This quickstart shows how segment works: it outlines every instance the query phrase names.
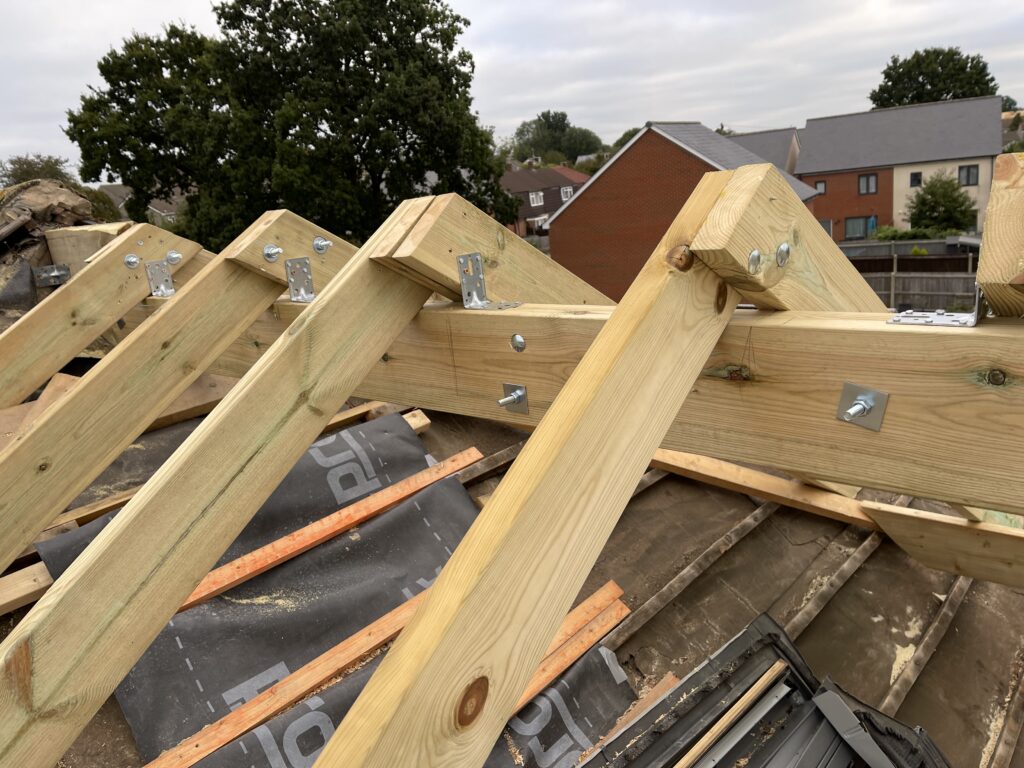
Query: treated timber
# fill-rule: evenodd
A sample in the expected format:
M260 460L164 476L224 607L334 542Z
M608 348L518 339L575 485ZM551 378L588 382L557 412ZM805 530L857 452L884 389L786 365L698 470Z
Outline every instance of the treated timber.
M321 292L337 272L351 260L357 249L352 245L288 210L267 211L239 236L254 243L255 247L235 251L229 254L229 258L287 287L286 260L297 258L309 258L312 275L314 291ZM332 243L322 254L313 249L313 240L321 236ZM264 255L264 248L269 245L281 248L283 252L275 256L272 262Z
M72 277L79 273L101 248L133 225L130 221L115 222L59 228L45 231L45 237L49 253L54 264L63 264L68 266Z
M678 258L721 190L717 182L704 179L687 203L445 567L415 617L396 642L319 757L318 766L480 766L519 699L671 421L740 297L697 259Z
M244 329L270 305L280 292L280 286L221 257L211 263L156 314L104 357L56 406L48 410L27 434L17 436L0 454L0 568L5 567L156 418L164 411Z
M860 502L850 498L806 484L721 460L689 453L659 449L651 462L652 467L722 488L771 500L792 508L869 529L877 528L871 518L860 509Z
M733 171L718 171L717 175L730 174L718 203L708 216L693 241L692 248L698 257L741 292L745 299L763 308L795 310L823 310L865 312L885 311L885 305L792 189L780 171L771 164L746 165ZM789 259L782 265L776 255L781 244L789 245ZM760 255L760 269L755 274L750 270L751 253L756 250Z
M379 357L427 299L428 290L374 263L369 256L393 251L430 199L403 203L262 359L188 438L58 580L0 646L0 765L52 766L186 598L214 564ZM264 291L269 280L229 262L226 267L255 280ZM179 299L192 287L205 282L201 276L187 285ZM204 312L215 312L218 301L205 303ZM172 301L155 318L172 309Z
M613 301L458 195L452 193L435 197L428 212L395 253L380 262L452 299L463 300L456 267L457 256L479 252L482 261L488 297L492 300L587 305L614 305Z
M1018 587L1024 586L1024 531L986 522L974 522L955 517L874 502L862 502L863 508L892 540L915 559L932 568L970 577Z
M969 329L914 327L885 324L888 315L789 311L773 313L739 309L733 317L663 441L661 447L778 468L793 473L1015 513L1024 512L1019 483L1019 456L1024 454L1024 321L994 318ZM538 423L610 315L609 308L524 306L500 311L471 311L433 304L423 310L356 391L359 395L397 402L415 402L421 407L530 426ZM874 432L837 420L836 409L846 380L890 393L882 431ZM530 413L519 415L496 406L503 381L527 385ZM525 336L526 350L517 354L508 344L513 332ZM971 443L970 453L949 451L948 444Z
M327 651L218 720L164 753L148 764L145 768L188 768L232 741L342 676L355 665L392 641L405 626L425 596L424 592L405 602L365 628ZM542 688L550 684L566 654L563 647L591 626L604 625L594 621L615 605L626 607L618 600L623 591L611 580L570 612L548 650L545 662L560 651L560 655L549 664L543 662L533 678ZM622 610L615 607L609 617Z
M54 581L43 563L36 563L8 574L0 579L0 615L36 601ZM144 486L139 486L110 496L91 504L76 508L63 514L50 526L41 533L37 541L54 537L66 531L95 519L126 504ZM423 411L415 410L403 416L407 424L419 435L431 424ZM337 429L351 422L345 411L331 421L321 434ZM476 465L472 465L463 472L475 469ZM357 413L363 409L361 407L350 411ZM187 603L178 610L189 607ZM32 550L22 555L30 554Z
M206 576L184 602L180 610L185 610L206 601L343 533L390 509L421 490L483 458L482 454L475 448L470 448L309 524L220 566Z
M1024 317L1024 153L1001 154L995 160L992 185L987 209L977 272L977 279L989 305L999 316Z
M886 325L887 314L789 311L784 313L737 310L663 442L662 447L782 469L796 475L872 487L1018 514L1024 513L1016 457L1024 453L1024 321L997 317L971 328ZM524 305L513 309L469 311L450 304L427 304L356 390L357 395L527 426L538 423L610 315L610 307ZM209 370L227 375L242 376L294 317L296 309L278 302ZM836 420L836 409L845 380L890 393L882 432L876 433ZM521 383L528 387L530 412L519 415L496 406L503 382ZM526 337L526 350L517 354L508 342L514 332ZM967 455L947 450L946 446L966 440L974 447Z
M58 290L52 293L0 335L0 408L18 404L150 293L144 262L164 259L170 249L182 254L182 262L169 268L175 273L202 249L199 245L149 224L140 224L134 226L110 242L92 258L89 264ZM138 267L131 269L123 261L128 254L135 254L141 261Z

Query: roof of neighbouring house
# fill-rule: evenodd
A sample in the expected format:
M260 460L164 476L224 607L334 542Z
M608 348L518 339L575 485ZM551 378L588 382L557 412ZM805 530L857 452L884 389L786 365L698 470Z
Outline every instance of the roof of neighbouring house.
M649 122L638 132L589 179L586 184L554 213L548 221L549 225L584 193L591 184L641 137L652 131L667 139L689 153L719 170L732 170L744 165L763 164L768 161L728 138L709 129L698 122ZM805 201L817 195L816 190L797 179L776 164L782 174L801 200Z
M781 169L786 170L794 137L797 136L797 129L793 127L730 135L729 139L768 161L774 164Z
M584 183L591 177L563 166L539 168L523 168L515 170L507 170L502 176L500 181L502 188L511 193L517 193L537 191L554 187L567 186L567 182L573 184ZM569 173L580 179L573 178Z
M802 174L827 172L999 155L1001 148L1001 99L998 95L965 99L943 101L811 119L799 133L800 149L796 172Z

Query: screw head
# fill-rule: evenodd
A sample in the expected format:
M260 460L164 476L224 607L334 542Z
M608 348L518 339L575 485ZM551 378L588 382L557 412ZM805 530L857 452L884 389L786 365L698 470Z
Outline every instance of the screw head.
M333 245L332 241L321 236L315 236L312 242L312 246L314 251L319 254L323 254Z
M263 250L263 255L266 261L273 263L277 261L278 257L284 252L282 247L272 244L266 244Z
M788 261L790 256L790 245L786 242L784 242L778 246L776 253L776 260L779 267L784 267Z
M165 261L170 265L175 265L181 262L182 258L182 254L175 250L171 250L166 253Z
M757 274L761 271L762 263L762 256L759 250L755 249L750 252L748 259L748 271L752 274Z
M124 264L130 269L136 269L140 265L141 261L140 257L137 255L132 253L128 253L124 258Z
M526 339L520 334L516 333L511 336L510 345L515 352L520 353L526 349Z

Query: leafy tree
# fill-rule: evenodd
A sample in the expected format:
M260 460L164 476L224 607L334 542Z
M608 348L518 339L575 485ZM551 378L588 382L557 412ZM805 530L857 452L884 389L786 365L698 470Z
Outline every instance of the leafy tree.
M518 126L512 139L513 154L517 160L524 160L533 156L545 157L549 152L556 152L573 162L579 155L593 154L602 149L603 144L600 138L591 130L572 125L568 118L567 113L558 111L543 111L533 120L525 121Z
M980 54L966 55L957 47L944 48L934 47L916 51L904 60L894 54L882 72L882 83L868 95L875 108L891 107L996 94L998 85Z
M109 197L101 191L81 185L76 177L68 168L68 159L56 156L37 153L9 157L8 161L0 161L0 187L7 187L35 179L51 179L59 182L81 196L89 200L92 205L93 217L100 221L115 221L122 217L120 212Z
M723 136L733 136L737 132L724 126L724 123L720 123L719 127L715 129L715 132Z
M642 130L640 127L635 127L626 130L612 145L612 150L617 151L623 147L627 143L638 133Z
M909 198L907 209L912 228L921 229L955 230L960 231L972 229L976 226L977 214L973 200L960 186L958 180L949 173L936 173L929 177L919 189Z
M209 39L191 28L168 26L161 37L134 36L98 63L106 87L85 94L77 111L69 111L67 134L81 146L83 177L118 177L135 190L134 205L181 190L187 195L187 211L178 229L211 248L221 248L266 209L286 207L341 235L360 240L371 234L403 198L454 191L506 222L515 217L515 201L500 188L501 162L495 155L492 131L481 126L471 107L472 56L457 43L468 22L441 0L310 0L301 4L279 0L225 0L214 7L222 36Z
M1001 108L1003 112L1007 112L1016 111L1020 108L1017 102L1013 97L1005 95L1001 95L1002 102L1002 106Z

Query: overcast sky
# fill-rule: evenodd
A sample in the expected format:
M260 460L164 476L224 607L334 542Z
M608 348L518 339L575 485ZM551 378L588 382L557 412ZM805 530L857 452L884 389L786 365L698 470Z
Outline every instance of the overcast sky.
M698 120L711 127L722 123L740 132L803 124L806 118L869 109L868 96L891 53L906 55L920 47L958 45L966 52L983 54L1003 93L1024 101L1024 3L1013 1L917 0L598 0L451 0L451 5L472 22L462 41L476 59L473 97L483 123L495 126L498 137L509 136L518 124L545 109L566 110L572 123L593 129L609 144L627 128L652 120ZM0 79L0 157L29 152L60 154L77 162L77 150L62 133L67 109L76 106L87 85L101 85L95 64L99 57L133 31L156 34L169 21L184 21L212 34L216 29L210 0L94 0L77 4L64 0L5 2Z

